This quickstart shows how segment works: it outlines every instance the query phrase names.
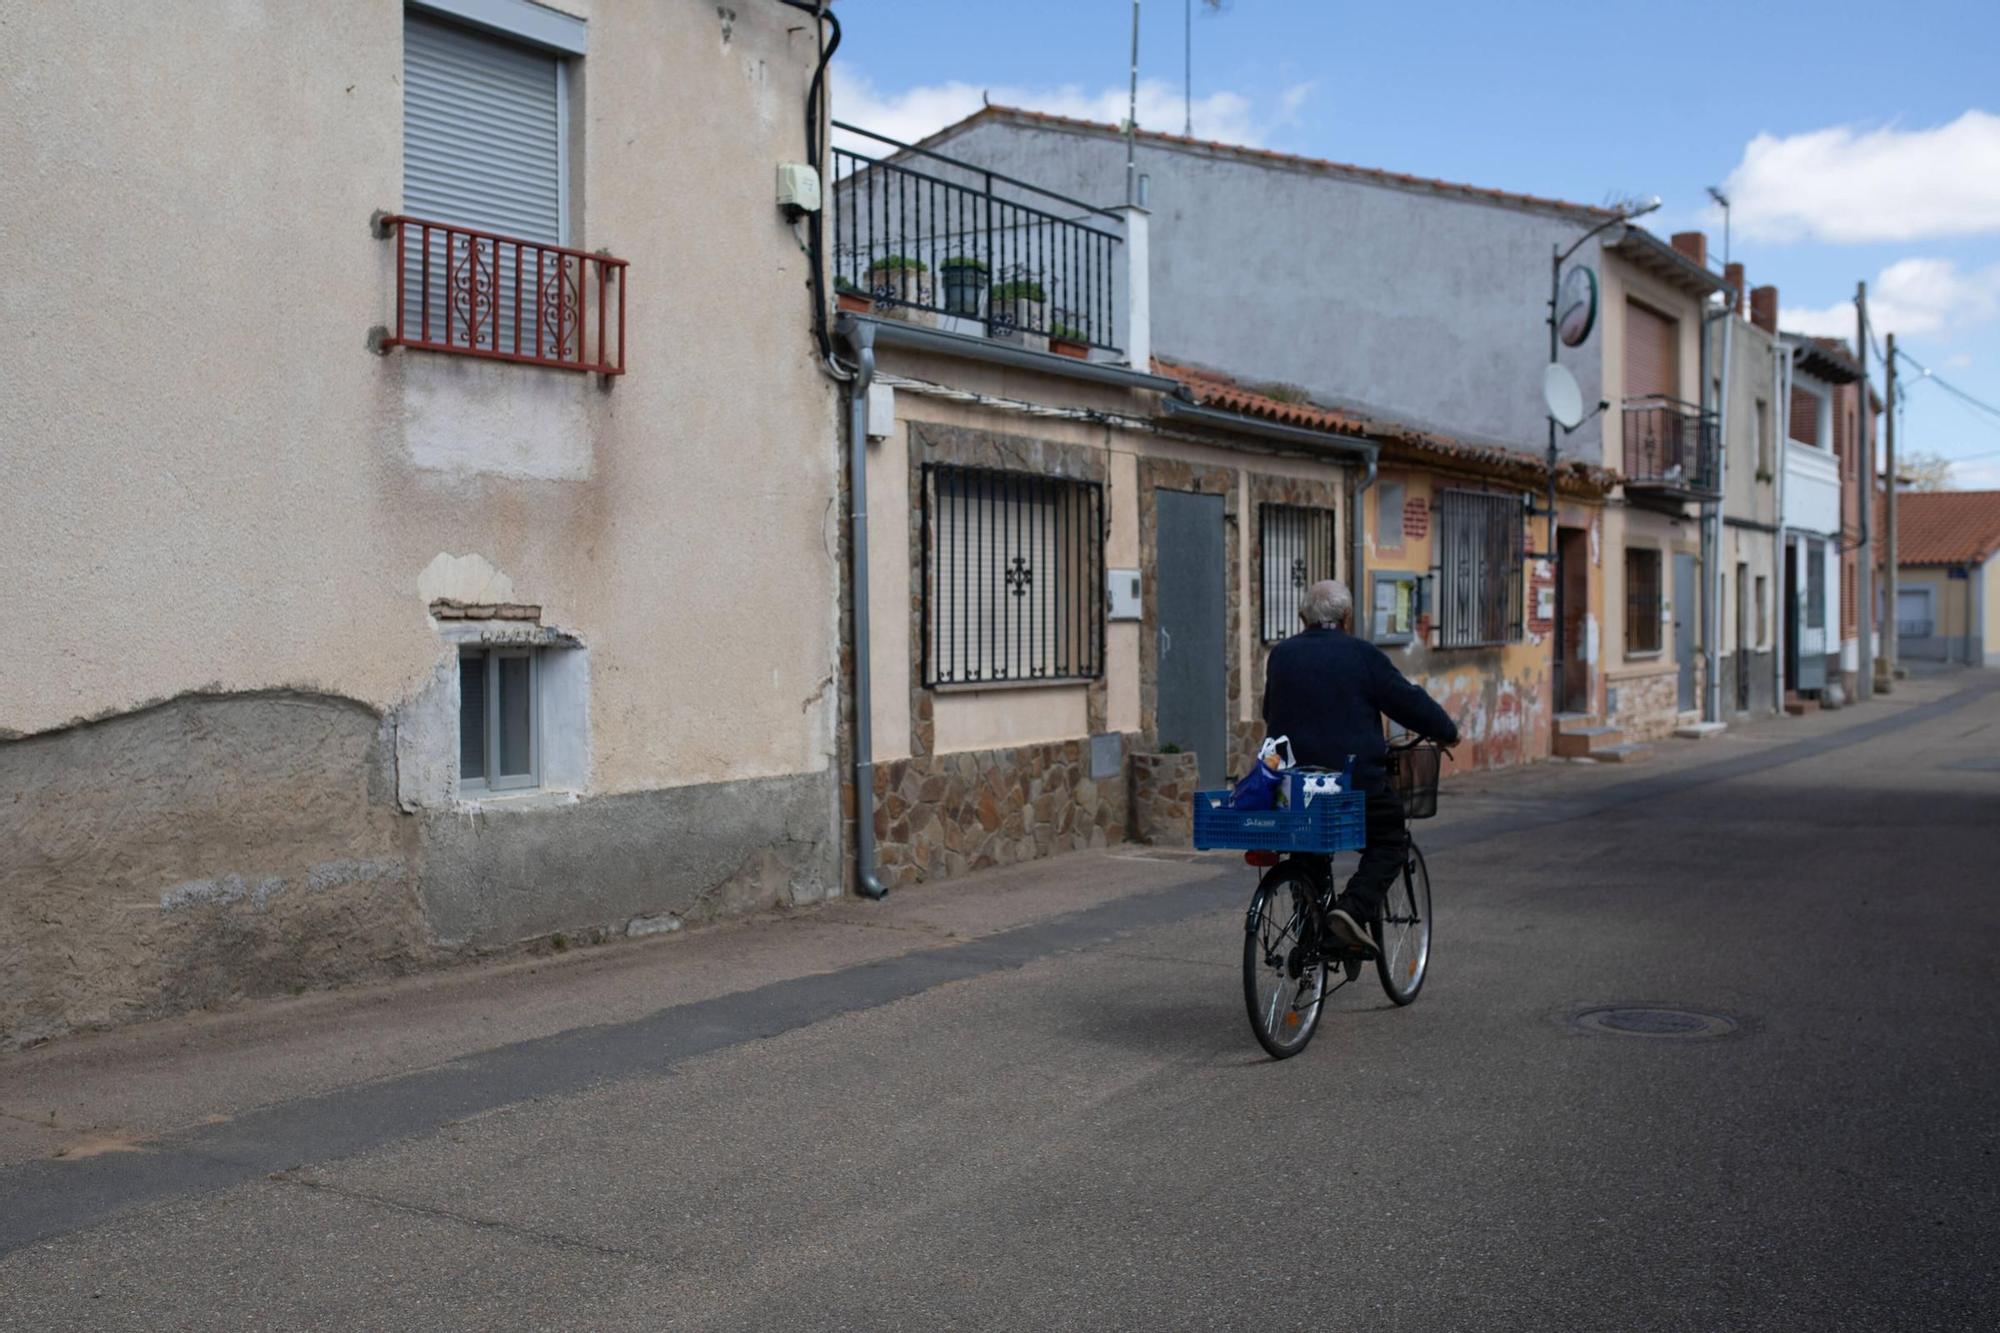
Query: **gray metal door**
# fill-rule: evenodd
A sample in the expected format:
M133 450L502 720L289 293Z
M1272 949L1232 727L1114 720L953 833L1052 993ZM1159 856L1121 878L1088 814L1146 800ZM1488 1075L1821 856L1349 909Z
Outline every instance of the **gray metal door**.
M1695 681L1696 625L1698 610L1694 555L1677 552L1674 556L1673 628L1676 660L1679 668L1678 708L1685 711L1698 707Z
M1160 490L1157 494L1157 563L1154 571L1158 662L1157 734L1161 747L1171 744L1199 755L1201 781L1205 787L1221 786L1227 767L1226 712L1226 567L1223 499L1219 496Z

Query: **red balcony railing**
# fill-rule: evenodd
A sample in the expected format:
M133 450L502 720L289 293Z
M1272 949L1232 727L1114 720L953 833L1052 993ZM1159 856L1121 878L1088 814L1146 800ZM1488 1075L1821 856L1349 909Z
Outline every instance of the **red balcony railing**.
M627 260L402 215L383 218L381 227L394 230L397 250L398 296L395 332L384 344L607 375L623 375Z

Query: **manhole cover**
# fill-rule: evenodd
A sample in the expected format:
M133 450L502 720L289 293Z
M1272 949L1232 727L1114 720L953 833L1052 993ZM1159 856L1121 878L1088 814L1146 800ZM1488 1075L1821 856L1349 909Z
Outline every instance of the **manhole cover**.
M1613 1035L1674 1040L1700 1039L1725 1036L1738 1030L1738 1021L1726 1015L1681 1008L1654 1006L1604 1006L1585 1009L1573 1015L1571 1022L1583 1031Z

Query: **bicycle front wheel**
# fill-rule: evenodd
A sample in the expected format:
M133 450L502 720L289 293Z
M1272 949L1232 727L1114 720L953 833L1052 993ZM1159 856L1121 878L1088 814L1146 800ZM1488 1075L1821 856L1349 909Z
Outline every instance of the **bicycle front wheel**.
M1264 1049L1275 1059L1285 1059L1305 1049L1319 1021L1326 992L1327 973L1317 940L1314 880L1304 868L1288 862L1273 868L1260 883L1247 913L1244 952L1244 990L1253 1032Z
M1399 1007L1413 1003L1425 980L1432 935L1432 909L1429 877L1423 856L1412 839L1403 871L1391 885L1377 926L1379 951L1376 962L1378 975L1388 997Z

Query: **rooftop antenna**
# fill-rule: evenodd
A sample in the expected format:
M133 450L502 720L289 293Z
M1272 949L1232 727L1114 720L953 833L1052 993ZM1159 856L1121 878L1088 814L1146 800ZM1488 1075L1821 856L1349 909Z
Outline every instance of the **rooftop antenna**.
M1129 207L1137 202L1135 145L1136 123L1136 103L1139 61L1139 40L1140 0L1133 0L1130 81L1130 90L1126 128L1127 153L1126 164L1126 203Z

